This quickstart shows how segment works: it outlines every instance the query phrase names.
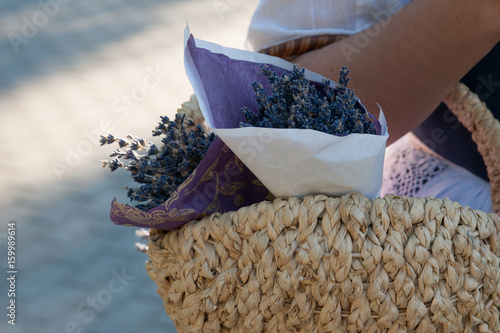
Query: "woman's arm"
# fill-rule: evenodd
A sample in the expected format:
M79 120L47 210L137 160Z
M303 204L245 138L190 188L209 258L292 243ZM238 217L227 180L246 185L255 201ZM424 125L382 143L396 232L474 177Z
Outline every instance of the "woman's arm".
M426 118L437 106L454 85L483 57L487 54L500 39L500 0L415 0L378 25L318 50L311 51L292 60L304 67L330 78L336 81L341 66L348 65L351 79L349 85L371 113L378 114L378 108L375 103L380 104L388 121L391 143L410 131Z

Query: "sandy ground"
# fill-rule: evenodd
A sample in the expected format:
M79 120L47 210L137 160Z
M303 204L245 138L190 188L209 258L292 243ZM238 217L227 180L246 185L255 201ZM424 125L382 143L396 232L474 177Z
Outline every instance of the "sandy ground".
M148 137L161 115L173 115L180 104L188 99L192 90L184 71L183 58L183 33L187 21L195 37L231 47L242 48L248 24L257 1L209 0L159 1L104 0L79 2L66 0L17 1L0 1L0 247L2 276L15 275L15 296L9 294L10 282L4 278L0 280L1 332L175 332L174 326L165 313L162 302L144 269L147 256L136 251L133 244L136 240L134 228L115 226L109 220L109 205L114 196L125 203L124 186L131 183L126 173L112 173L100 167L99 159L107 159L112 147L98 145L98 135L110 133L121 136L131 133ZM11 275L7 260L7 224L15 222L16 244L15 273ZM16 326L9 325L6 306L15 299Z

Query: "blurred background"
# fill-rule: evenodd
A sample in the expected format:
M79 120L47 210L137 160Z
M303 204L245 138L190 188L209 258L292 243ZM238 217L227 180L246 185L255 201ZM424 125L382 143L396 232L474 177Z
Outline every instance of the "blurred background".
M147 256L134 250L135 228L113 225L109 219L109 205L115 195L120 202L127 202L124 187L132 183L124 170L110 173L109 169L102 169L99 160L108 158L114 146L98 146L99 135L111 133L118 137L130 133L148 138L162 115L172 116L180 105L189 99L192 89L184 71L183 56L183 33L187 22L195 37L231 47L242 49L249 21L258 1L226 0L110 0L88 1L52 0L0 0L0 245L2 277L0 281L0 332L175 332L174 326L165 313L162 301L156 292L156 286L148 277L144 267ZM9 288L7 258L7 225L15 221L16 243L16 326L8 325Z

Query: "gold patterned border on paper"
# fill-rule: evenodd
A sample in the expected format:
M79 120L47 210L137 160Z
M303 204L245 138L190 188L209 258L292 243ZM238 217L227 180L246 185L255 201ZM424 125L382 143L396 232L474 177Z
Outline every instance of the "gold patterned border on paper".
M265 200L268 196L269 192L255 176L220 139L212 144L214 149L210 155L207 154L198 167L174 192L163 204L146 212L126 204L117 203L116 199L112 201L110 217L115 224L171 230L194 219L198 219L216 212L224 212L237 209L244 205Z

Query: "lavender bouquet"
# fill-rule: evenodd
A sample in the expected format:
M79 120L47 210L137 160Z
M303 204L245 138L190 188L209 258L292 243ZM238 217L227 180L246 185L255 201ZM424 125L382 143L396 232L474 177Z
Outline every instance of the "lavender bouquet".
M346 87L346 76L341 74L337 87L332 87L325 78L306 69L299 70L304 75L299 78L293 64L284 60L262 54L227 48L201 40L196 40L186 29L185 46L185 61L186 71L199 101L201 110L209 126L276 197L305 196L319 193L337 197L350 192L359 192L370 198L378 197L381 184L384 154L388 132L382 110L378 121L368 114L363 106ZM295 74L295 81L303 80L299 85L305 86L305 79L309 88L303 91L302 99L303 107L309 110L328 110L328 103L341 103L335 108L345 111L331 128L340 129L335 135L316 129L304 122L302 128L269 128L274 127L295 127L289 123L284 126L276 126L277 122L283 124L288 120L278 118L283 104L278 92L273 92L272 80L276 81L284 73L289 79ZM265 120L263 127L239 127L259 113L264 105L271 117L277 118L274 124ZM369 116L374 122L374 130L354 132L366 123ZM322 111L316 121L320 128L326 114ZM262 64L267 75L261 75ZM359 110L357 114L349 113L354 109ZM297 117L289 122L299 122ZM254 82L251 90L250 82ZM346 130L350 122L351 128ZM266 93L270 98L263 97Z
M128 189L128 198L139 203L134 207L113 201L111 207L111 220L117 224L171 230L193 220L218 212L225 212L275 197L302 196L319 193L337 196L356 190L372 198L378 195L382 177L382 166L387 132L382 111L380 122L369 114L347 86L347 69L343 67L337 84L333 86L329 80L283 60L265 55L226 48L196 39L186 29L185 50L185 66L207 123L214 133L207 133L199 126L179 115L172 121L164 116L153 132L154 136L163 136L161 148L134 135L124 139L110 135L102 137L101 144L117 143L121 147L112 153L113 161L103 161L112 171L124 166L141 187ZM129 160L125 166L119 158Z

